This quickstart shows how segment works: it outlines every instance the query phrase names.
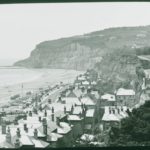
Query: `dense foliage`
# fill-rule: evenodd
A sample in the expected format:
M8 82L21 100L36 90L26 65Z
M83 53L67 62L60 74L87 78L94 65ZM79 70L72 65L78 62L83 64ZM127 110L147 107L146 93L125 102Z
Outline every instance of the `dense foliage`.
M150 55L150 47L143 47L145 48L140 48L136 49L136 54L139 55Z
M148 146L146 145L150 146L150 101L147 101L146 103L139 108L131 110L133 111L131 112L128 111L129 117L125 118L121 121L121 126L120 128L114 127L111 129L110 136L110 146Z

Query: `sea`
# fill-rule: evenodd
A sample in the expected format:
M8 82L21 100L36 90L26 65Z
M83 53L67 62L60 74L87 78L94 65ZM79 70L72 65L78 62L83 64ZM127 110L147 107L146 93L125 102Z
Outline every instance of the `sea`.
M40 77L42 73L40 72L29 69L13 67L0 67L0 87L5 87L19 83L31 81L36 79Z
M77 75L78 75L84 72L82 71L71 70L59 69L30 69L18 67L0 67L0 106L4 104L6 104L10 101L10 97L16 94L23 95L27 94L25 93L30 91L32 92L36 92L40 89L38 88L44 88L49 87L53 85L57 84L61 82L66 83L73 83L73 82Z

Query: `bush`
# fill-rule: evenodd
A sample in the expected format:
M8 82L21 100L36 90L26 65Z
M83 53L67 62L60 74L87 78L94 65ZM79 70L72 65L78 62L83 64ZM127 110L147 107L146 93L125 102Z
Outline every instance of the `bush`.
M147 113L143 114L143 119L146 120L150 120L150 113Z

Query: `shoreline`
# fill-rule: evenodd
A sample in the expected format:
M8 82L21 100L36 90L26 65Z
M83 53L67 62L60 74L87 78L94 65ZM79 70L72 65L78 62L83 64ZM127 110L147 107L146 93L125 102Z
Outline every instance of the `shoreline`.
M27 94L25 93L30 91L34 93L39 91L39 88L47 88L47 87L55 85L61 82L66 83L71 83L75 81L76 76L84 72L84 71L69 70L59 69L36 69L37 71L41 71L41 75L37 78L36 79L20 83L18 83L14 85L8 85L8 88L0 87L1 91L0 98L0 107L2 107L8 104L10 103L8 102L15 102L15 100L10 100L10 97L15 95L17 94L21 94L19 95L24 96ZM22 87L22 83L23 83L23 89ZM11 91L10 93L8 92L9 90Z

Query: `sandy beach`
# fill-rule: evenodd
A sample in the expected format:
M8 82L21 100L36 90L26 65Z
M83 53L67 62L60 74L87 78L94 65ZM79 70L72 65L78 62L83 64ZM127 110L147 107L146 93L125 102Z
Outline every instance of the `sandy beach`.
M34 69L39 73L40 71L40 77L38 74L38 77L34 78L30 80L30 78L28 81L24 81L21 83L16 84L12 85L8 85L8 86L4 88L5 87L0 87L0 106L2 106L6 104L8 104L9 101L13 101L9 99L11 98L10 97L16 94L20 94L21 96L25 95L28 91L36 92L40 89L38 88L45 88L49 86L52 86L56 84L61 82L66 83L72 83L78 74L83 73L82 71L71 70L55 69ZM23 84L23 88L22 86Z

